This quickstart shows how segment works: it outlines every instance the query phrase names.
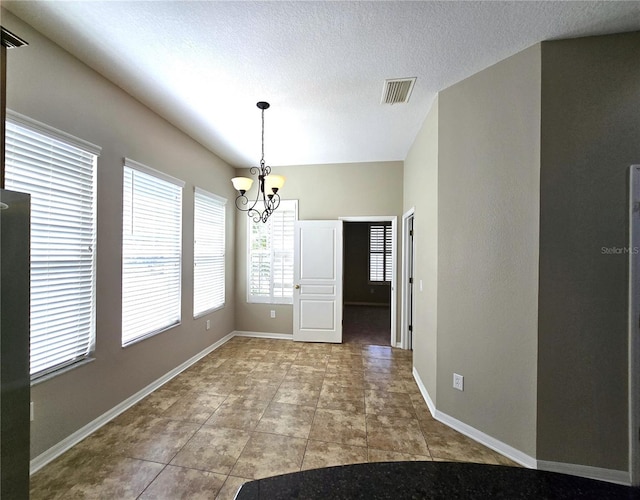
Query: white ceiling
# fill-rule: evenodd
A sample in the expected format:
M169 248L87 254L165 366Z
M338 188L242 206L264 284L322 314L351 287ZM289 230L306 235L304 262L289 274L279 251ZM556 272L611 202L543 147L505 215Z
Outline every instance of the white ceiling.
M247 1L4 1L2 5L233 165L243 167L255 165L260 155L260 112L254 104L261 99L272 103L265 113L265 160L272 166L285 165L404 160L437 92L542 40L640 30L640 2L516 1L503 2L377 1L371 2L301 1L263 2ZM385 78L418 77L409 104L380 105Z

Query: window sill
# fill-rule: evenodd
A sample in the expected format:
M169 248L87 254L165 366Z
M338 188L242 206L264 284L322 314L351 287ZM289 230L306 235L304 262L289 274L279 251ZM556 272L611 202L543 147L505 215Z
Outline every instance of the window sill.
M263 300L265 301L259 300L254 300L256 299L252 300L247 300L246 304L255 304L260 305L258 304L267 305L293 305L293 301L291 300L287 302L281 302L271 301Z
M43 375L31 380L31 387L35 386L43 382L45 382L57 376L93 362L96 359L93 357L88 357L68 365L56 370Z
M225 304L223 303L222 305L215 307L212 308L199 313L193 316L193 319L196 320L220 310L221 310L225 308Z
M177 321L177 322L170 325L141 336L134 338L122 345L122 348L126 348L148 339L174 328L181 325L181 321Z

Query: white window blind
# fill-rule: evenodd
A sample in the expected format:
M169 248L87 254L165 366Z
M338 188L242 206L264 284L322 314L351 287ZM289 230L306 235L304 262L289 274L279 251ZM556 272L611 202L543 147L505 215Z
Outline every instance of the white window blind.
M6 188L31 194L30 321L30 371L32 379L39 377L86 358L92 353L95 343L95 244L96 228L95 193L95 172L99 148L16 114L10 113L6 125Z
M375 224L371 224L369 228L369 254L369 282L387 282L391 281L392 271L392 258L391 254L392 248L392 238L391 225Z
M144 166L129 159L125 159L123 182L122 303L122 346L127 345L137 340L155 334L181 322L181 239L182 195L183 182Z
M293 291L294 224L297 219L297 200L283 200L278 208L269 218L266 223L249 221L249 225L248 302L277 303L292 303Z
M196 187L194 195L194 309L194 317L200 316L208 311L224 306L225 300L225 212L226 200Z

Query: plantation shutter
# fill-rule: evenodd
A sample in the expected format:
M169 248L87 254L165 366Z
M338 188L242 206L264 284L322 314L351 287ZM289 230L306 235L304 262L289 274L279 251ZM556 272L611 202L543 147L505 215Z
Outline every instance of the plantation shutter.
M226 200L196 187L194 197L194 317L200 316L208 311L224 306L225 300L225 210Z
M385 251L384 249L385 257L385 281L391 282L393 273L392 264L392 225L385 225Z
M249 220L249 243L248 298L250 302L279 303L292 303L293 291L293 269L294 225L297 218L297 200L282 200L278 209L269 218L266 223Z
M292 303L293 291L293 260L294 238L294 229L296 217L295 211L290 208L281 211L277 211L272 214L271 240L272 248L272 297L275 302L283 302Z
M380 282L391 281L392 271L392 260L391 256L392 242L391 225L371 224L369 228L369 282Z
M181 317L181 244L182 190L184 182L128 159L125 159L123 178L122 309L122 346L157 333L180 323Z
M95 245L96 241L95 170L100 148L17 114L9 113L6 125L6 188L31 194L30 323L30 371L32 379L46 374L88 357L93 352L95 341Z

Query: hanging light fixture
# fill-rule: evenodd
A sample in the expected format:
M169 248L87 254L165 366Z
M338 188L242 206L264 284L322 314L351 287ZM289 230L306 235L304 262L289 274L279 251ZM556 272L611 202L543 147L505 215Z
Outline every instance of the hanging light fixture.
M262 116L262 153L259 167L251 167L250 171L251 175L256 175L259 183L255 200L252 202L246 197L246 192L249 191L253 183L253 179L246 177L236 177L232 179L232 183L235 189L240 193L235 202L238 209L242 211L246 211L248 216L253 218L254 222L266 222L269 217L278 207L280 203L280 197L278 192L284 184L285 179L283 176L271 174L271 167L265 165L264 156L264 111L270 107L269 103L260 101L256 105L261 110ZM261 206L256 207L260 201L265 208L260 210Z

